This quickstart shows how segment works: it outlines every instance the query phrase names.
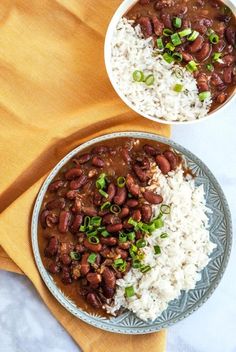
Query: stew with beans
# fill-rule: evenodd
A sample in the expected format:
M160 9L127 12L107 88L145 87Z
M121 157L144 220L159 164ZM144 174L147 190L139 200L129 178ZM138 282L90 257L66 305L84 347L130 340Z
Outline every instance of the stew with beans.
M152 204L162 204L162 196L147 188L150 180L158 165L163 175L174 169L182 162L180 156L166 145L142 139L126 138L118 138L106 141L102 144L99 143L77 155L64 166L49 186L43 201L39 221L39 243L41 256L46 269L51 273L58 286L84 310L101 309L107 303L111 302L116 290L116 280L122 277L133 267L146 273L150 268L140 265L139 258L142 254L142 249L146 232L145 227L149 226L152 220ZM143 228L136 228L137 223L142 224Z
M234 15L230 9L222 2L218 0L139 0L137 4L130 9L126 16L129 20L134 20L136 24L140 24L144 37L153 37L155 48L163 54L163 58L168 62L176 61L185 66L193 74L197 81L198 88L200 93L199 98L203 100L211 95L213 102L211 108L213 110L223 103L232 95L235 88L236 80L235 64L236 58L236 20Z

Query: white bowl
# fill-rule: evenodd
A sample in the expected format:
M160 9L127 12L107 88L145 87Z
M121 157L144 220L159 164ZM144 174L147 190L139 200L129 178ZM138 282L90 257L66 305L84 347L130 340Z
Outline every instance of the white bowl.
M113 34L120 19L125 13L139 1L137 0L124 0L121 4L117 9L112 18L108 27L105 39L104 53L105 63L106 69L110 80L115 90L122 100L133 110L137 113L144 117L159 123L175 125L182 124L187 124L199 122L203 121L209 118L215 116L219 112L221 113L226 106L233 103L235 96L236 88L230 98L216 109L212 112L210 112L207 116L203 118L190 121L169 121L155 117L151 117L135 108L131 103L121 91L115 82L113 75L111 63L111 43ZM236 17L236 5L235 7L236 0L224 0L223 2L231 9Z

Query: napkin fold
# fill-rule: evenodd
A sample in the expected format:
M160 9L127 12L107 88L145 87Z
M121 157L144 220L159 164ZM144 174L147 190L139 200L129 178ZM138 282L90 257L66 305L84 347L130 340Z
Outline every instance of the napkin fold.
M0 268L26 274L35 286L40 295L51 311L84 351L131 351L148 349L149 351L162 352L165 348L165 331L149 335L133 336L117 335L93 328L74 317L63 308L47 290L36 268L31 248L29 227L34 199L44 179L53 166L68 152L81 143L96 136L115 131L127 131L131 130L152 132L168 136L170 131L168 125L161 125L142 118L133 112L119 99L110 84L104 66L103 53L104 35L111 16L121 1L109 0L2 0L0 6L0 161L1 168L0 189L0 224L1 231L0 238Z

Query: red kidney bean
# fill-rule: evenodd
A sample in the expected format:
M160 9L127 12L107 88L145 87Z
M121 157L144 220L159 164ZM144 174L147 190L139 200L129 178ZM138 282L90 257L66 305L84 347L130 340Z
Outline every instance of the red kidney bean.
M51 257L56 255L58 250L59 245L58 240L57 238L53 236L54 237L50 237L47 245L45 249L45 256L47 257Z
M99 155L107 153L109 150L110 149L106 146L97 146L93 148L92 151L93 154L97 154Z
M63 198L57 198L51 201L46 204L46 209L50 210L55 209L64 209L66 202L65 204L65 199Z
M102 278L100 274L96 273L88 273L86 277L86 278L90 284L91 283L94 286L98 285L101 282Z
M152 19L152 21L154 32L157 36L161 36L164 28L164 24L159 20L157 16L153 16Z
M89 178L93 178L93 177L98 175L98 173L97 169L91 169L90 171L89 169L88 176Z
M147 171L142 170L142 168L136 164L134 164L133 167L133 169L135 173L141 182L147 182L150 178L147 172Z
M76 215L73 221L71 227L70 225L70 230L73 234L74 233L78 232L81 225L82 225L83 219L83 215L79 214L77 215Z
M146 157L140 156L136 156L136 162L138 165L142 170L146 170L150 169L150 163L148 158Z
M137 199L128 199L126 202L126 206L130 208L134 208L134 207L138 206L139 203Z
M46 223L47 227L51 228L58 223L58 219L59 220L57 215L53 213L51 213L47 215L46 218Z
M226 28L225 32L225 36L229 44L231 44L234 48L236 41L236 33L234 28L230 27L229 27L227 28Z
M102 278L106 287L112 288L115 289L116 284L116 280L115 275L113 270L107 267L105 267L102 273Z
M54 192L56 191L60 188L64 186L64 182L61 180L55 180L57 181L53 181L48 187L48 189L50 192Z
M200 6L198 7L203 7L205 4L205 0L196 0L196 5Z
M114 224L121 223L121 220L117 215L109 213L105 215L102 220L102 223L106 225L110 224Z
M68 254L64 253L60 256L60 260L62 264L67 266L71 264L71 258Z
M186 52L182 51L181 50L182 57L183 55L183 60L187 62L191 61L192 59L193 61L193 56L190 54Z
M164 24L164 26L165 28L172 29L172 22L170 14L166 13L162 13L161 15L161 19Z
M77 232L78 243L81 244L82 244L86 236L84 232L79 232L78 234Z
M69 200L74 200L78 195L79 194L77 190L71 190L66 193L66 198L71 199Z
M168 150L163 153L163 154L169 162L170 164L171 170L175 170L177 167L177 162L178 164L177 156L174 154L175 153L169 150Z
M139 209L135 210L133 210L131 215L132 219L138 222L141 220L141 213Z
M127 216L128 216L130 211L128 207L126 206L124 206L121 210L121 211L118 216L122 219Z
M202 62L206 60L210 55L212 50L212 45L207 42L205 42L202 46L201 50L195 54L195 56L197 60L197 61Z
M223 78L225 83L228 84L232 83L233 75L233 69L232 67L228 67L224 69L223 74Z
M155 4L155 6L154 4L156 10L161 10L165 8L174 6L174 1L172 0L158 0Z
M223 82L219 75L215 73L213 73L211 77L211 84L214 86L218 86L222 84Z
M92 159L92 165L97 167L102 168L105 164L105 162L100 157L94 156Z
M97 210L93 207L83 207L82 210L85 215L92 217L97 215Z
M141 208L142 220L143 222L148 223L150 222L152 215L152 209L150 205L148 204L144 204L144 206L143 204Z
M217 91L222 91L226 90L227 86L223 83L217 86Z
M73 262L71 269L71 273L73 280L78 280L78 277L79 279L81 275L80 268L80 264L76 263L74 264Z
M171 167L169 161L162 155L158 155L156 158L156 162L158 166L163 174L167 174L171 169Z
M59 221L58 228L59 232L64 233L66 233L68 230L69 223L70 221L71 215L69 211L62 210L60 213L59 217Z
M138 23L140 24L142 32L145 38L147 38L151 36L153 32L152 25L150 19L147 17L141 17L138 19Z
M100 241L103 245L112 246L116 245L118 242L117 238L115 237L111 237L105 238L101 237Z
M70 189L72 190L76 190L80 188L87 183L88 179L88 177L87 176L82 174L79 178L76 179L71 181L70 184Z
M218 43L214 45L214 51L217 52L222 52L224 49L226 45L225 41L222 39L220 39Z
M199 20L199 24L203 25L202 24L206 26L207 27L212 27L213 21L214 20L204 17Z
M63 254L61 253L66 253L68 254L72 251L74 250L74 244L71 242L61 242L60 245L60 253Z
M139 0L139 3L142 5L146 5L150 3L150 0Z
M122 148L121 151L121 155L125 162L129 163L131 159L130 155L129 154L129 150L126 148Z
M122 242L124 243L119 243L119 248L120 248L124 250L128 250L130 247L130 243L128 242Z
M85 247L93 252L100 252L102 248L102 247L101 243L96 244L90 243L86 238L83 243Z
M102 307L102 303L100 299L99 300L99 296L95 293L88 293L86 297L87 302L92 306L97 309L101 308Z
M80 156L77 157L77 159L79 163L80 164L84 164L88 162L91 158L91 154L87 153L85 154L84 154Z
M61 280L64 284L68 285L66 284L70 284L72 283L72 279L69 271L67 267L63 267L62 270Z
M81 176L82 172L82 170L78 168L72 168L66 172L65 175L66 180L72 180Z
M48 267L48 271L53 274L59 273L60 271L60 267L57 263L53 262L51 262Z
M75 247L76 252L80 253L84 253L86 249L85 248L82 244L77 244Z
M111 249L106 247L107 246L103 246L103 248L100 252L101 256L107 258L111 258L112 254L112 253Z
M77 198L74 200L74 202L73 206L71 210L75 213L80 213L82 210L82 203L81 199Z
M207 75L204 73L199 73L197 76L197 85L200 92L208 91L209 90L208 79Z
M81 274L82 276L86 276L90 270L90 265L87 260L88 260L89 254L90 253L85 253L82 255L81 264L81 270L80 268Z
M102 291L104 296L109 299L113 297L115 293L115 289L108 287L104 285L102 285Z
M127 192L126 187L121 187L123 188L117 187L116 193L113 200L115 204L120 206L121 205L125 203L127 196Z
M140 189L139 185L135 182L133 177L129 174L127 174L126 179L126 183L128 190L134 197L138 197L140 194Z
M144 150L147 155L151 156L155 156L159 154L161 152L152 146L148 144L145 144L143 147Z
M162 196L155 193L151 191L145 191L143 194L143 195L145 199L146 200L150 203L153 204L160 204L163 200Z
M175 17L181 17L181 18L187 13L188 9L188 7L184 5L177 5L174 12Z
M190 20L186 19L184 19L183 18L182 23L181 29L191 28L192 26Z
M132 225L128 223L128 219L127 219L123 221L123 228L127 230L133 229L133 225Z
M98 212L98 216L102 217L109 213L109 209L105 209L103 210L99 210Z
M94 205L98 206L102 204L102 196L96 188L94 192L93 201Z
M114 197L116 193L116 185L115 187L114 183L110 183L108 186L107 191L108 196L107 201L111 202L110 203L112 202Z
M116 224L110 224L106 226L106 230L111 233L113 233L121 231L123 227L122 223L118 223Z
M216 99L217 103L221 104L226 101L227 97L227 93L223 92L224 93L219 93L221 94L217 95Z
M115 250L118 256L119 255L123 260L127 259L128 255L128 252L125 250L120 248L116 248Z
M188 48L190 52L191 53L195 53L199 51L202 47L204 40L202 36L200 34L193 43L188 46Z
M42 211L40 217L40 222L43 229L44 227L44 230L47 226L46 219L47 217L50 213L50 211L45 209L45 210Z

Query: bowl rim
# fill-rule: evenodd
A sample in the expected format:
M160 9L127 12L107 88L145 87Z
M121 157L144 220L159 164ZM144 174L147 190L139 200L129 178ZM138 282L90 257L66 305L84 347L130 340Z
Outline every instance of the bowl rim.
M159 123L173 125L187 125L201 122L206 120L212 117L220 117L220 113L222 113L226 107L230 106L234 102L236 95L236 87L229 98L221 105L216 109L209 113L205 117L189 121L171 121L165 120L160 118L152 117L139 111L129 100L119 88L116 83L113 77L112 69L111 64L111 42L114 30L119 20L132 6L138 2L138 0L123 0L116 10L111 19L106 32L104 44L104 58L107 74L112 85L117 94L126 105L132 110L141 116L148 119ZM231 9L236 17L236 6L232 0L220 0L224 3Z
M207 301L220 282L227 266L229 260L232 244L232 222L229 207L226 199L221 187L215 177L206 165L197 157L191 152L177 143L165 137L152 133L133 131L119 132L106 134L99 136L81 144L68 153L59 161L46 178L41 186L38 194L36 198L32 214L31 229L31 239L34 257L36 265L43 280L49 290L59 303L72 314L83 321L95 327L112 332L126 334L143 334L155 332L172 325L182 320L194 312ZM184 315L171 318L167 321L157 325L153 325L148 324L144 327L128 327L112 325L107 319L96 319L96 315L93 315L84 311L71 300L61 291L43 265L39 250L38 239L38 220L43 199L49 185L58 172L73 156L87 147L89 147L98 142L102 142L106 140L113 139L118 137L145 138L150 140L164 143L176 149L185 155L194 159L194 163L198 164L200 168L204 168L212 184L217 188L217 192L222 202L227 224L227 241L222 264L213 283L212 282L205 294L191 307L187 309Z

